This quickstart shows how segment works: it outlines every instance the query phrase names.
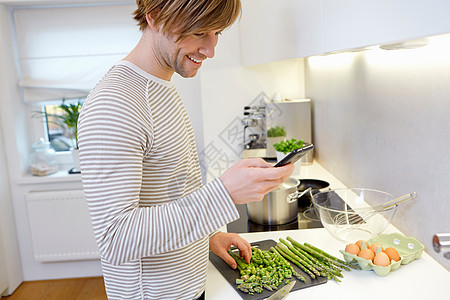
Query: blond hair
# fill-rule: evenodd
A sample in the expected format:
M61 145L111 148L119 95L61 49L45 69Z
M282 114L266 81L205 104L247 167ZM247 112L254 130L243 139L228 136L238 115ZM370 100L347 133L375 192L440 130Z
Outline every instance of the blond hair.
M241 5L240 0L136 0L137 8L133 14L142 32L148 26L146 16L150 14L156 27L161 26L163 33L171 33L179 35L179 39L195 33L201 33L224 30L232 25L241 16Z

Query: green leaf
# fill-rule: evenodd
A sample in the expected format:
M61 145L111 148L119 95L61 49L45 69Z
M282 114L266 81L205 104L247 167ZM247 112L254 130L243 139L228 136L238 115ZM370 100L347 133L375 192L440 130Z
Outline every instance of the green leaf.
M284 152L282 153L286 154L295 150L303 147L305 142L302 140L297 140L294 138L293 138L289 140L284 140L279 143L274 144L274 149L279 152Z
M66 104L64 98L59 106L58 106L64 113L60 115L52 114L48 114L44 112L35 112L32 117L40 117L38 118L47 117L52 117L56 119L55 121L49 121L49 122L58 126L64 129L67 128L70 133L72 134L75 139L75 147L78 148L77 129L77 124L79 115L81 111L82 106L83 102L80 98L77 103L73 104Z
M267 130L267 136L270 137L279 137L286 136L286 132L284 127L276 126Z

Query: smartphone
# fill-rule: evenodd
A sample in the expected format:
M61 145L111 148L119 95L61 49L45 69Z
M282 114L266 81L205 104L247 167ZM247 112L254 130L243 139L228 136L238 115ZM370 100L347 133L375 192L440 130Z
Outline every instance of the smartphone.
M313 144L309 144L301 148L295 150L288 154L281 160L274 165L274 167L280 167L285 165L289 163L294 163L297 161L306 154L306 153L314 148Z

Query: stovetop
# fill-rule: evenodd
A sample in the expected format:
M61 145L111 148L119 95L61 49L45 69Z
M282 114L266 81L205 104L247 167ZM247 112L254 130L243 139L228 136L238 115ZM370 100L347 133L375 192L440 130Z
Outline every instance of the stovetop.
M247 214L247 210L246 205L237 205L237 208L241 217L237 220L228 224L227 227L228 232L239 233L259 232L270 231L299 230L297 229L324 228L321 222L317 216L314 210L311 206L303 206L299 207L299 212L297 216L297 220L295 220L287 224L279 225L263 225L257 224L249 220Z

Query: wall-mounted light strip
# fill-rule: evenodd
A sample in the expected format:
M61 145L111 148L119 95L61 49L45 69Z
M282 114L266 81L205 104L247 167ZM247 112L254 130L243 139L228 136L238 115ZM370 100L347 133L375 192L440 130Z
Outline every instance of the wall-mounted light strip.
M423 47L428 45L430 41L426 38L422 39L414 40L403 42L380 45L379 48L385 50L391 50L410 49L415 49Z

